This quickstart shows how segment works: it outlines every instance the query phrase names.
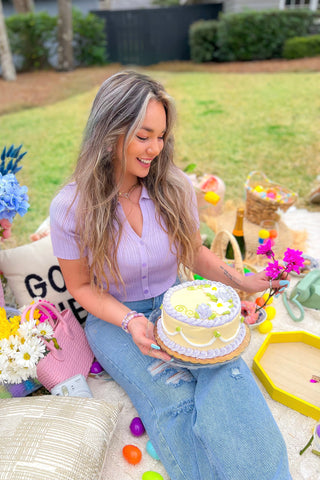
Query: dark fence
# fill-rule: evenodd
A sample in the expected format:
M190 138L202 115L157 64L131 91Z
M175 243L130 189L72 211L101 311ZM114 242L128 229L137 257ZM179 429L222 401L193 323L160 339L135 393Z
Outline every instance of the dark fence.
M217 4L209 4L189 6L117 11L107 11L95 10L91 12L105 20L107 40L108 61L113 62L118 62L122 64L149 65L163 61L184 60L190 60L190 50L188 40L189 26L196 21L201 19L205 20L217 18L223 7L222 3Z

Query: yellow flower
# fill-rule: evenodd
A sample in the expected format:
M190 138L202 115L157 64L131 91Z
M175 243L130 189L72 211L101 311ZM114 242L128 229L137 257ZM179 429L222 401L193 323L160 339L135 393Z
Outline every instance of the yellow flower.
M36 320L40 318L41 314L37 308L34 312L33 317L34 320ZM26 316L26 320L29 321L30 317L30 313L31 312L27 311ZM30 303L32 304L35 302Z
M0 307L0 339L7 338L9 338L11 334L12 335L16 335L18 329L20 324L20 321L21 317L19 316L15 316L11 318L8 321L6 314L6 312L4 308Z

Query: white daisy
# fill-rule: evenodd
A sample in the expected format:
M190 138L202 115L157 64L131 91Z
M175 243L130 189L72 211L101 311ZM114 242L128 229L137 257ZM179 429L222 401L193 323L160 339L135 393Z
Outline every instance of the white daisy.
M47 320L43 322L39 323L37 327L37 331L40 336L46 339L50 339L54 337L54 331L52 327Z
M20 345L20 341L18 337L15 335L10 335L8 339L8 344L7 342L6 350L9 356L14 356Z
M8 369L4 370L0 367L0 384L5 384L9 382L9 376L7 370Z
M39 353L39 357L41 354L41 357L44 356L44 355L46 351L46 346L44 342L41 337L36 336L32 336L28 341L28 344Z
M23 336L27 336L34 333L37 333L37 327L36 320L32 319L28 319L30 320L21 323L18 330L19 334Z
M27 368L34 367L38 362L42 355L37 348L29 343L23 345L21 345L19 350L16 354L15 359L18 366Z
M9 382L12 383L18 384L26 380L30 377L30 369L25 367L22 367L16 364L13 367L8 370L9 378Z

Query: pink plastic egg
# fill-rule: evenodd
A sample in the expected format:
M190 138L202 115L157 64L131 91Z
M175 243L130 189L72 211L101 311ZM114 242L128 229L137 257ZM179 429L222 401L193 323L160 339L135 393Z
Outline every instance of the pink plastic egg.
M130 424L130 430L133 435L137 437L142 436L145 431L144 425L139 417L134 417Z
M142 456L141 450L137 447L133 445L125 445L122 451L123 455L127 462L134 465L138 464L141 460Z

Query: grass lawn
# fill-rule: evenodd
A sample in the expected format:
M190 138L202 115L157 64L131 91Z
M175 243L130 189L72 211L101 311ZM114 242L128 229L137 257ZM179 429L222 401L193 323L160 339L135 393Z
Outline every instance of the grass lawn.
M299 206L305 206L305 199L320 172L320 150L319 127L320 105L320 73L234 74L195 72L177 72L151 71L151 75L163 82L167 90L175 99L178 112L178 122L176 128L176 163L183 168L190 163L197 163L196 173L213 173L221 177L226 185L226 198L236 203L244 199L244 183L250 170L261 170L270 178L296 191L299 195ZM91 104L97 89L88 91L50 105L18 111L0 116L0 147L21 144L28 153L23 161L23 168L17 175L19 182L28 186L31 208L24 218L16 217L14 221L13 236L17 244L28 242L29 236L46 217L52 197L71 172L74 165Z

